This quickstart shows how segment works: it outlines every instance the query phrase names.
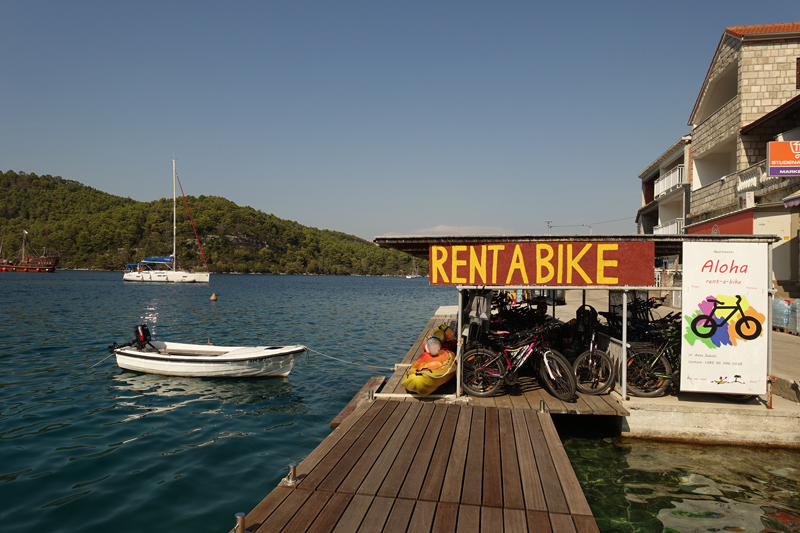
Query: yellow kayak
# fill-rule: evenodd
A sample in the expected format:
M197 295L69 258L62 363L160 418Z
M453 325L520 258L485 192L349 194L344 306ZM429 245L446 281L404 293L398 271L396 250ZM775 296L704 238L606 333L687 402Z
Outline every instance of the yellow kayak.
M432 393L440 386L447 382L455 376L456 366L455 361L456 357L453 352L445 349L440 349L436 355L426 352L422 354L406 373L401 383L409 392L414 392L422 396L426 396Z

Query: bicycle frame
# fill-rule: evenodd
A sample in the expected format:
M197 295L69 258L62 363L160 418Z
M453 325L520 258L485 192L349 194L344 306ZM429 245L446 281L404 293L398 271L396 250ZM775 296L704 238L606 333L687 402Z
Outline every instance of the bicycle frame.
M726 316L721 322L717 323L714 321L717 326L721 326L729 322L729 320L736 314L737 310L741 316L744 316L744 312L741 306L741 295L736 295L737 300L735 305L720 305L722 302L714 298L710 297L706 300L714 303L712 309L708 314L709 320L713 320L716 310L731 309L731 313Z

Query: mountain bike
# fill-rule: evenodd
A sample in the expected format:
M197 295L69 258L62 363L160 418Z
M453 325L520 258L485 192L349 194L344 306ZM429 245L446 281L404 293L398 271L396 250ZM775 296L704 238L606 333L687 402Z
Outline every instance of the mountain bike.
M462 359L462 384L467 393L473 396L484 397L491 396L504 384L513 385L518 382L518 374L523 365L530 359L533 363L535 373L540 384L553 396L564 401L572 400L575 395L577 387L572 367L564 356L550 347L546 339L546 335L550 327L546 326L538 329L524 339L508 345L501 345L498 350L481 345L466 352Z
M604 351L597 348L595 342L595 333L593 332L591 338L589 349L580 354L576 359L573 365L573 373L576 379L576 386L579 391L586 394L598 395L603 393L613 386L616 374L614 364L610 356Z
M599 323L597 318L598 313L591 305L584 305L576 311L576 318L573 328L573 342L572 347L575 352L581 352L573 364L573 373L575 377L578 391L587 394L598 395L603 393L613 386L616 372L614 362L606 352L597 348L596 335Z
M676 351L678 347L674 334L658 348L649 343L630 343L628 349L627 372L627 388L633 396L642 397L656 397L664 394L677 378L677 370L673 370L673 361L676 366L678 361Z
M748 340L752 340L760 336L762 331L762 324L754 317L745 315L741 305L742 295L736 295L736 303L733 305L722 305L722 302L712 297L708 297L706 301L714 303L712 309L707 315L699 315L692 320L691 329L699 338L708 338L712 337L718 328L728 323L731 318L737 313L741 316L734 324L735 332L743 339ZM715 314L717 310L732 310L720 323L715 320Z

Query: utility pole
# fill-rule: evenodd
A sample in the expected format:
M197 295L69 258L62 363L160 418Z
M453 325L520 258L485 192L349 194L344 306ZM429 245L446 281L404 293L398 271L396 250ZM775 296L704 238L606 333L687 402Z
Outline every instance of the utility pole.
M548 230L547 232L549 236L550 232L551 224L552 220L547 220L544 222L546 222Z

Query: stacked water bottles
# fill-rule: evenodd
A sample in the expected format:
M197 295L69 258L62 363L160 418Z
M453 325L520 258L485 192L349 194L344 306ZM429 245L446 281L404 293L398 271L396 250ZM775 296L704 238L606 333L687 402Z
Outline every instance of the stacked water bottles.
M775 328L782 328L783 330L787 330L789 326L790 312L790 305L788 301L781 298L776 298L773 300L772 313L772 326Z
M800 335L800 329L798 326L798 322L800 314L800 299L794 299L790 306L790 313L788 327L789 332L795 335Z

